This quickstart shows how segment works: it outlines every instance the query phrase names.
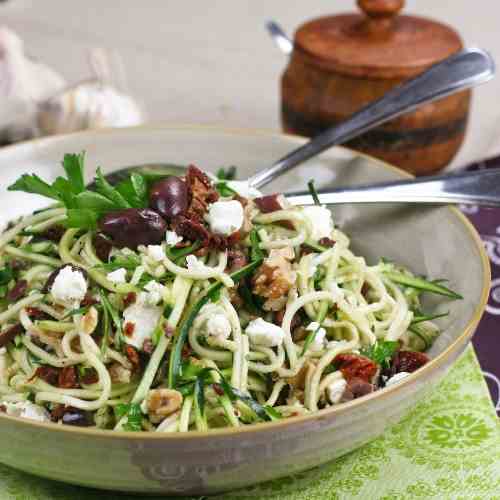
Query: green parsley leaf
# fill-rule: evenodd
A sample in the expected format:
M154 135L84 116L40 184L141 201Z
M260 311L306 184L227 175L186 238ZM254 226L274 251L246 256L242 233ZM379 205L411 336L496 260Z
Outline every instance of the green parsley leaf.
M261 260L264 256L263 252L259 245L260 243L260 238L256 229L252 229L249 236L251 245L251 250L250 255L252 263L254 261Z
M7 285L14 277L14 273L11 267L7 266L1 269L0 270L0 285Z
M216 173L216 177L220 180L234 180L236 176L236 172L237 172L236 166L231 166L226 169L222 167L218 169Z
M221 181L217 182L215 187L219 194L223 197L231 197L237 194L234 190L229 187L225 181Z
M60 196L56 189L55 189L35 174L24 174L6 189L10 191L19 191L36 194L54 199L60 201Z
M132 207L137 208L145 208L148 204L148 190L147 183L144 177L137 173L132 173L131 176L118 184L115 189L121 194Z
M122 403L115 406L115 413L117 418L121 418L126 417L126 421L124 425L123 424L123 429L127 431L137 432L142 430L142 413L139 404L132 403L128 404Z
M80 154L65 154L62 164L69 182L71 186L74 193L78 194L85 190L84 177L83 173L84 167L85 152L81 152Z
M390 360L391 360L398 347L398 341L377 341L372 345L361 349L360 353L364 356L374 361L381 366L385 368L389 367Z
M67 209L67 218L66 223L67 227L73 228L77 228L86 229L92 230L97 228L97 223L99 218L99 214L91 210L87 209Z
M94 211L98 213L105 213L116 209L116 205L106 197L96 192L90 191L84 191L75 196L76 208L82 209L86 209Z
M314 180L311 179L308 183L308 188L315 205L321 205L317 192L314 185Z
M100 166L96 172L95 183L97 192L99 193L114 203L116 209L120 209L131 208L131 204L124 198L120 192L116 189L105 179L103 175Z

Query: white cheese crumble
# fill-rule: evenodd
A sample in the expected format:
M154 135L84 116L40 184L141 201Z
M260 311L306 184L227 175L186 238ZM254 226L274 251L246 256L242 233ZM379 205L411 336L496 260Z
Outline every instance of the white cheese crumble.
M219 201L209 205L207 218L211 231L216 234L229 235L237 231L242 227L244 220L244 211L241 203L235 200L229 201Z
M123 312L123 324L125 328L127 323L134 324L132 335L130 336L125 335L125 342L141 350L146 339L150 339L160 319L162 312L162 308L158 306L147 303L147 295L143 292L138 295L136 302L127 307Z
M6 408L6 414L10 416L20 417L37 421L42 422L49 422L51 421L49 413L42 407L29 401L22 401L18 402L4 402L0 403Z
M399 382L403 379L410 375L410 373L408 372L399 372L394 375L388 379L385 383L386 387L393 385Z
M308 206L303 208L303 213L310 223L312 230L311 239L317 241L322 238L326 237L330 238L334 229L331 211L323 206L312 205L314 206Z
M325 348L326 344L326 330L320 326L319 322L311 322L306 328L307 331L312 331L312 332L316 331L316 334L309 348L310 350L315 351L320 351Z
M210 316L206 323L206 331L207 335L214 337L215 339L219 339L224 340L229 338L232 330L231 325L228 319L224 314L217 313L211 316Z
M153 261L160 262L164 260L166 256L162 246L160 245L148 245L147 248L147 254Z
M156 305L163 300L164 295L165 291L165 286L151 279L143 288L149 293L144 294L140 294L139 300L143 302L147 305Z
M51 293L54 299L58 302L78 307L79 303L83 300L87 292L87 283L83 274L77 270L73 270L71 266L66 266L61 269L57 275L51 288Z
M174 246L181 242L183 239L183 237L179 235L174 231L167 230L166 233L166 241L167 245Z
M343 395L347 385L346 379L342 378L332 382L332 383L328 385L326 389L328 398L331 404L335 404L339 403Z
M187 269L190 271L195 272L202 272L206 271L206 267L203 262L202 262L194 255L188 255L186 258Z
M226 181L226 185L231 189L241 196L247 198L252 198L259 197L263 196L261 192L257 189L251 186L248 181L237 181L234 180L230 181Z
M257 318L257 319L250 321L245 331L248 336L251 343L268 347L280 346L284 340L285 334L282 328L272 323L266 321L261 318Z
M120 268L107 274L106 278L113 283L125 283L126 281L126 272L127 272L125 268Z

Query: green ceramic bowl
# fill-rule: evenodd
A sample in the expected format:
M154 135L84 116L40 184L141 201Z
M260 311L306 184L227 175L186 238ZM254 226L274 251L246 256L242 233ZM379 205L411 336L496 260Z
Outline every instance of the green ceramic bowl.
M37 475L70 483L100 488L151 494L208 494L238 488L304 470L336 458L380 435L386 427L399 421L443 376L467 345L485 307L490 281L488 262L478 235L462 214L454 208L392 205L354 205L333 207L335 221L351 236L355 250L372 262L383 256L406 265L415 272L435 277L448 277L452 288L463 294L465 300L433 305L450 310L450 315L440 323L445 330L431 350L432 361L399 384L360 399L307 416L235 429L169 435L149 433L117 433L46 424L0 415L0 462ZM300 138L263 132L227 130L192 126L154 127L79 133L34 141L0 150L2 193L0 204L2 222L42 206L45 201L20 193L5 192L5 187L26 171L53 178L59 173L59 163L64 153L86 150L89 166L102 165L107 172L127 165L169 162L180 164L194 163L205 169L213 170L222 165L237 165L239 177L243 178L272 162L304 141ZM342 148L335 148L302 166L268 187L268 191L302 190L309 179L314 178L318 188L399 179L407 174L379 161Z

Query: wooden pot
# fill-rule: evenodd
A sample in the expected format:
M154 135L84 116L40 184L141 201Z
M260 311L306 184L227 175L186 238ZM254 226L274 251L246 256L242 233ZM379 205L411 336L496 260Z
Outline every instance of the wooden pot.
M404 0L357 0L364 14L345 14L315 19L301 26L295 34L294 49L281 81L281 110L282 124L285 131L311 137L340 122L368 103L376 99L401 82L418 74L433 64L460 50L463 46L458 34L448 26L420 17L397 15L404 4ZM382 159L417 175L431 174L445 167L457 153L464 139L471 97L470 91L464 91L426 105L376 128L349 142L348 146Z

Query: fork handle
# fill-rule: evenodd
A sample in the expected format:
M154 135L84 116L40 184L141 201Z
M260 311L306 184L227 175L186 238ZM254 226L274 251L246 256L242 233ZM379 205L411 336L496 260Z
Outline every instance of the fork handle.
M500 207L500 168L491 169L457 174L452 174L389 182L350 188L340 188L318 192L321 204L372 203L418 203L441 204L471 204L483 206ZM306 193L298 193L296 194L287 194L287 198L293 205L314 205L311 195Z

